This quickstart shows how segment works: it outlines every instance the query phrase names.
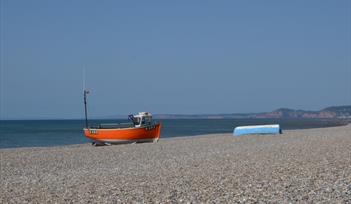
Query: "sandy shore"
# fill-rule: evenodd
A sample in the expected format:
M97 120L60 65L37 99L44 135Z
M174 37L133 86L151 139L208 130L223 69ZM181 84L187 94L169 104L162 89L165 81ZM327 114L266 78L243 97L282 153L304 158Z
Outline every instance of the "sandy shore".
M351 125L341 127L304 130L288 131L281 135L253 136L234 137L229 134L218 134L184 138L166 139L156 143L121 145L102 147L94 147L89 144L47 148L35 148L1 149L1 172L0 203L114 203L119 202L124 203L137 202L156 203L161 202L188 203L215 202L219 203L254 202L259 201L280 203L311 202L338 203L351 203Z

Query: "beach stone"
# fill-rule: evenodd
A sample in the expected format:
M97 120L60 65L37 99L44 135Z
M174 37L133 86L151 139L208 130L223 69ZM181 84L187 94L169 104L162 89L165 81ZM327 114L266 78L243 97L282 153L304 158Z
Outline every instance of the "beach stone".
M351 203L351 125L341 127L286 131L281 135L250 136L234 137L229 134L218 134L168 139L162 139L157 143L95 147L89 144L42 148L30 148L0 149L1 167L0 203Z

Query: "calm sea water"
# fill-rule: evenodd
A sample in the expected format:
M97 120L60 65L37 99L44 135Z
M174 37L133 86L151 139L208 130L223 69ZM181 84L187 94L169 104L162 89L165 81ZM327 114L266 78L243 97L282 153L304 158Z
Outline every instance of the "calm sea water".
M84 120L31 120L21 121L0 121L0 148L26 147L43 146L53 146L73 144L78 144L92 142L83 136L82 129L84 126ZM234 127L244 125L250 125L279 123L283 130L292 129L299 129L334 126L338 124L338 121L315 120L301 120L263 119L181 119L176 120L159 120L162 124L161 135L161 139L166 138L184 136L192 136L213 133L232 133ZM122 120L92 120L90 124L125 122L127 122Z

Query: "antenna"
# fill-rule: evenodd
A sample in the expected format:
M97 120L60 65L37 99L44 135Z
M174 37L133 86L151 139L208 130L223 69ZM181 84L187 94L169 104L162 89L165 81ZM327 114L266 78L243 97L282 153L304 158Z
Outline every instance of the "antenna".
M82 73L83 73L83 77L82 82L83 82L82 86L83 88L83 92L86 88L86 70L85 66L83 66Z

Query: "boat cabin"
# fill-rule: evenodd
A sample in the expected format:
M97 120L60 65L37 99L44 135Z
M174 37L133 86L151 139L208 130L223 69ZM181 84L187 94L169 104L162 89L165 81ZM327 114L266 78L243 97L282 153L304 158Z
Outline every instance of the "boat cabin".
M129 116L132 121L134 125L134 127L138 127L147 126L152 124L152 115L150 113L146 112L139 112L139 113L135 115L131 115Z

